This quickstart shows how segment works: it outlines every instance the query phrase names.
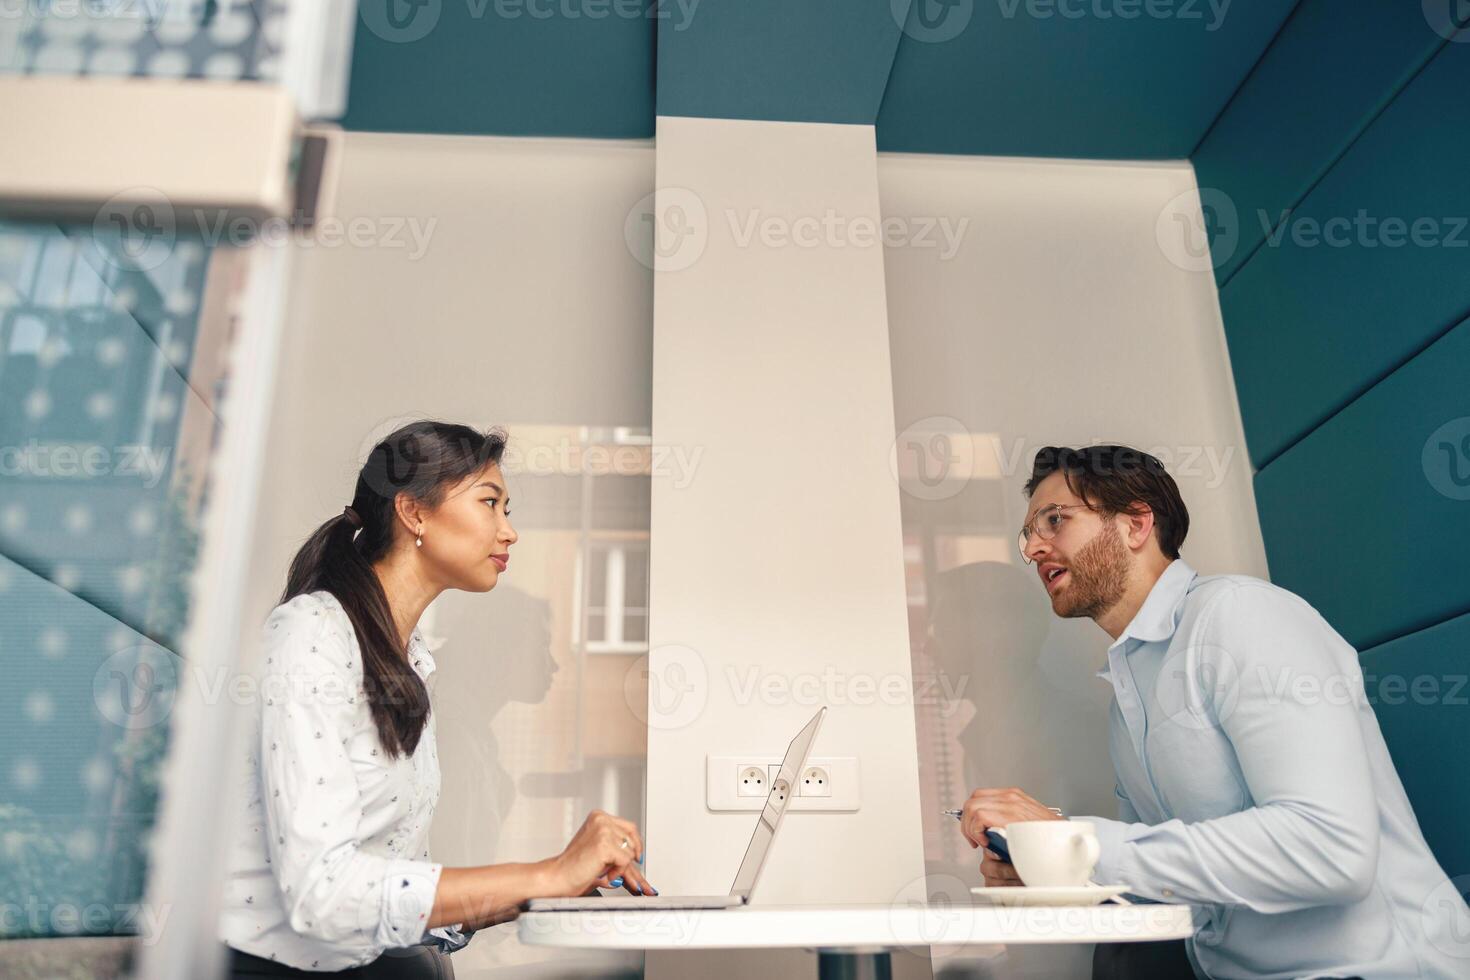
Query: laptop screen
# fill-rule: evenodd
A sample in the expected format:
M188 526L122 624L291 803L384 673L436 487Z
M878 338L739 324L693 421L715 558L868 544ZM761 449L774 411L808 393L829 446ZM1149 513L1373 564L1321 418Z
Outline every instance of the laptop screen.
M823 706L791 742L783 759L779 774L773 782L744 857L737 872L730 894L744 901L748 900L795 787L799 773L804 768L812 745L827 708Z

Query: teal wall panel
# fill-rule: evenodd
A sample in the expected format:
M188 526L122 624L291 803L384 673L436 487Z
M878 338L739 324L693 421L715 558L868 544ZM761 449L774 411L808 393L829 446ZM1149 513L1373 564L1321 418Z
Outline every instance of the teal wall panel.
M1262 466L1454 325L1470 310L1470 181L1464 180L1461 162L1470 157L1470 98L1470 44L1448 44L1372 124L1295 209L1274 244L1268 241L1221 291L1221 304L1250 455ZM1264 166L1271 166L1269 146L1260 146Z
M597 0L563 4L548 0L360 0L345 128L363 131L524 136L535 135L605 138L647 138L653 135L655 35L658 23L651 0Z
M1229 188L1229 212L1215 215L1208 228L1216 239L1215 263L1218 282L1225 284L1259 246L1282 211L1295 205L1373 119L1447 41L1428 27L1420 5L1394 0L1356 0L1350 17L1336 0L1303 0L1283 28L1269 57L1262 59L1192 156L1200 188Z
M682 21L672 17L660 23L658 40L657 109L659 115L861 124L874 123L902 28L889 0L702 0L692 17ZM896 0L900 8L909 0Z
M1470 616L1463 616L1362 653L1365 687L1422 830L1440 864L1451 877L1470 874L1470 836L1466 832L1466 813L1470 811L1470 780L1465 779L1465 762L1470 753Z
M1235 4L1183 3L1153 6L1168 15L1151 16L1138 4L1131 16L1122 15L1128 4L1060 3L1008 0L996 2L914 0L878 120L878 148L885 151L1058 157L1180 159L1188 157L1288 16L1297 0L1262 0Z
M1470 611L1470 581L1464 558L1470 551L1470 323L1468 319L1257 474L1256 496L1273 582L1301 595L1359 650Z

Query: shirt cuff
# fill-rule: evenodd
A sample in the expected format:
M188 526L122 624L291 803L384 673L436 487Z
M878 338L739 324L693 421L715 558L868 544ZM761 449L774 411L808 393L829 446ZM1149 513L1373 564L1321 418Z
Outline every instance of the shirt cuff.
M461 931L462 923L448 926L434 928L428 931L421 940L421 944L435 947L447 954L452 953L467 946L474 933L466 934Z
M1070 820L1091 823L1100 846L1100 856L1093 873L1092 882L1102 885L1132 885L1123 879L1123 845L1126 840L1129 825L1120 821L1092 816L1070 816Z
M442 869L442 864L428 862L404 860L390 860L387 865L387 872L384 877L380 902L378 943L386 947L405 947L419 944L425 934L428 918L432 909Z

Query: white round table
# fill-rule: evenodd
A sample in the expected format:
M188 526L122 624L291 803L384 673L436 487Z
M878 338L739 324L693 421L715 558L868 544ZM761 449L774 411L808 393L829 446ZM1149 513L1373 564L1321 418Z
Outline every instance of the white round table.
M890 950L980 944L1110 943L1183 939L1194 933L1190 906L1149 904L1046 907L947 906L910 904L889 906L755 906L717 910L628 910L522 913L518 927L519 939L528 945L574 948L666 950L799 947L819 952L819 973L823 980L881 980L891 976Z

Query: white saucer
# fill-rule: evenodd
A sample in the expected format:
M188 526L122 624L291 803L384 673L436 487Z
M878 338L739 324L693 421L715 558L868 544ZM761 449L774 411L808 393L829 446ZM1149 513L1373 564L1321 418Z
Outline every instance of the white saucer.
M979 903L1006 906L1093 906L1127 892L1126 886L1106 886L1088 885L1077 887L976 887L969 889Z

